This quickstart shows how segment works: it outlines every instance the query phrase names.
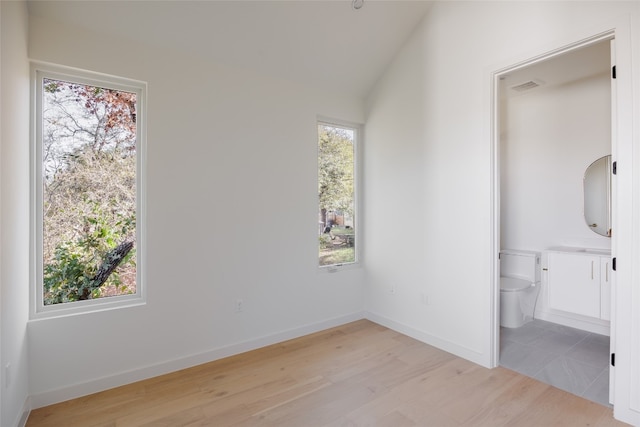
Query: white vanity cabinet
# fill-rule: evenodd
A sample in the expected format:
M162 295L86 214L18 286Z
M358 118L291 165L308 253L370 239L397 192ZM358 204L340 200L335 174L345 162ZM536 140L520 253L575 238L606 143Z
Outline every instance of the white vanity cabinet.
M609 284L611 259L610 255L594 251L578 249L562 249L548 252L548 299L549 307L553 309L603 320L610 320L610 289Z

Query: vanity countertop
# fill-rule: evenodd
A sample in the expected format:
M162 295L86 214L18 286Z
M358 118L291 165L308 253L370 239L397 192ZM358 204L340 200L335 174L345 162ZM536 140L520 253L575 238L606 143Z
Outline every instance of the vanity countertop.
M564 252L580 254L593 255L610 255L611 253L610 249L594 248L575 247L567 246L560 246L556 247L551 247L547 249L547 251L554 252Z

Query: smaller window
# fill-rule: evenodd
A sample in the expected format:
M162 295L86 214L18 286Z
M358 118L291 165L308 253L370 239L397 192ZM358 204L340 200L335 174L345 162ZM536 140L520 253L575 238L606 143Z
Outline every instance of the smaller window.
M322 122L318 123L318 187L319 209L319 267L335 266L353 263L357 260L356 188L356 162L357 128Z

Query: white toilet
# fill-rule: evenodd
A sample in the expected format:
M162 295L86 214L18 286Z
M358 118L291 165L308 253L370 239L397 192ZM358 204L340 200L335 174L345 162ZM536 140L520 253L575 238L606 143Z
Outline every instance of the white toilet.
M532 320L533 320L535 307L540 288L541 262L541 256L540 252L527 251L501 250L500 257L500 325L509 328L517 328Z

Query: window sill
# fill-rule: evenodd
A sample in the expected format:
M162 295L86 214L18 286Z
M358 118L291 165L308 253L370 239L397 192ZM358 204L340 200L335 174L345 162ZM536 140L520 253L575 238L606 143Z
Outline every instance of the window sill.
M323 274L330 273L335 273L346 270L358 269L361 268L361 263L356 261L352 263L338 264L333 265L321 266L318 267L318 272Z
M139 295L124 295L105 298L105 302L99 299L93 300L65 303L41 307L32 311L30 318L31 321L43 320L101 312L146 305L146 299Z

